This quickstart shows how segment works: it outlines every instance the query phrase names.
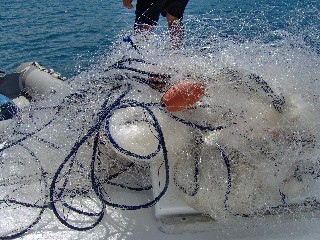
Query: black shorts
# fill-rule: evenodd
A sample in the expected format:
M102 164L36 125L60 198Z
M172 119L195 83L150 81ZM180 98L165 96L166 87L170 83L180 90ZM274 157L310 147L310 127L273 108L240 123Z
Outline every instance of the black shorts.
M137 0L136 11L136 16L135 23L137 24L141 24L156 25L158 21L160 14L165 17L167 12L171 15L180 19L183 17L183 14L186 6L188 2L188 0Z

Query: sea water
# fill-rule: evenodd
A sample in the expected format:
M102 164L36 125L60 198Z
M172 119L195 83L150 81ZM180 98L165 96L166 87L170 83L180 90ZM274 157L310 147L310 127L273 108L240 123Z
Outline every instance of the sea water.
M28 12L29 2L22 6L3 3L9 10L15 6L15 11L3 11L17 16L33 16L40 13L44 22L20 21L23 26L14 43L13 33L7 37L13 44L24 43L23 47L5 48L9 43L1 45L10 60L5 68L14 69L13 52L21 49L34 56L41 52L42 64L47 65L46 59L50 60L50 66L71 77L66 83L73 91L65 97L55 93L49 97L33 96L34 101L20 112L6 131L1 134L1 215L9 216L1 221L1 236L20 235L31 228L42 232L41 223L48 223L49 219L57 219L67 227L77 230L92 229L93 235L108 206L119 209L139 210L152 205L173 185L181 197L198 211L209 215L220 222L226 222L235 217L260 217L291 212L318 211L320 190L317 183L319 176L320 127L318 122L320 110L319 97L319 7L317 2L294 1L272 3L248 1L203 3L190 1L185 16L185 41L180 51L172 51L168 42L166 23L163 18L154 33L141 38L132 34L133 13L123 9L120 2L84 2L67 6L64 2L35 3ZM149 74L170 74L173 83L185 77L196 79L206 85L206 93L199 103L185 111L169 114L160 103L162 94L148 86ZM103 17L112 16L110 23L111 35L99 35L92 26L104 26L93 12L108 9L109 14L102 14ZM154 165L160 180L157 184L160 190L159 196L152 196L149 162ZM10 33L17 20L8 16L6 30ZM66 49L76 54L65 60ZM65 32L64 27L70 25L78 28ZM124 41L129 36L137 48ZM116 5L116 12L109 9L111 3ZM24 62L27 55L17 54ZM80 31L86 25L90 30ZM141 201L140 194L148 196ZM78 40L82 37L86 39L84 43ZM48 17L55 14L61 18Z
M102 54L104 50L109 48L112 42L119 39L119 33L124 30L130 32L134 19L134 10L126 10L122 5L122 1L114 0L75 1L65 0L55 1L51 0L47 2L14 0L14 1L0 1L0 57L0 70L11 73L23 62L36 61L57 71L68 77L74 76L94 62L94 56ZM266 1L262 0L258 1L247 0L233 1L207 1L201 0L197 1L190 1L185 12L185 20L201 17L198 21L186 25L187 43L194 44L191 40L197 38L204 38L206 34L215 35L227 35L245 39L256 38L264 34L269 34L274 30L292 32L298 35L312 48L319 52L319 2L314 0ZM211 30L204 33L194 32L195 28L194 24L206 25ZM166 23L162 17L160 21L164 28ZM277 36L270 36L270 40Z

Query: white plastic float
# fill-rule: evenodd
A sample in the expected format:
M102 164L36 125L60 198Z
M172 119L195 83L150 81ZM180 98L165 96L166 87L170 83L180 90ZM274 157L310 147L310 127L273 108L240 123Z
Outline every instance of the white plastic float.
M52 97L53 93L56 96L63 98L67 94L71 92L68 86L62 82L67 78L62 78L59 73L54 72L52 69L47 69L41 66L36 62L28 62L20 65L17 69L15 73L9 74L1 77L0 86L0 93L12 98L12 100L18 108L26 107L29 103L28 99L24 96L19 93L23 90L27 95L31 96L35 100L40 99L46 97ZM5 119L7 120L0 121L0 133L11 123L10 119Z

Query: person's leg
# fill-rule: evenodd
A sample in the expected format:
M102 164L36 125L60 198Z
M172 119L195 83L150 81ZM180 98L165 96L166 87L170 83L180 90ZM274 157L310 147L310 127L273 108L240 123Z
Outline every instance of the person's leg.
M166 17L167 19L170 37L171 42L173 47L175 48L179 48L182 42L184 35L184 29L182 21L184 11L186 6L188 2L188 0L167 0L162 12L162 15Z
M179 48L181 45L184 35L184 30L182 22L180 19L172 15L168 12L166 14L168 24L170 40L173 48Z

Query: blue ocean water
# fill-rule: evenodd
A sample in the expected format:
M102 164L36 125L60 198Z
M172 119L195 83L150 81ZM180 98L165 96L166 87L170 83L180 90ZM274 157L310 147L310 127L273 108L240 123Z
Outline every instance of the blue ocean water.
M128 10L123 7L121 0L54 0L42 1L6 0L0 2L0 70L7 72L13 72L22 62L37 61L49 68L53 68L64 76L71 77L82 71L95 61L95 57L101 54L123 35L131 33L134 19L134 10ZM275 31L284 30L300 37L311 48L318 53L320 52L319 33L320 26L319 1L315 0L236 0L227 1L223 0L190 0L185 12L186 44L196 44L196 38L201 39L205 33L201 32L201 36L197 35L196 28L198 24L207 25L209 30L205 34L231 37L239 41L256 40L261 36ZM165 30L166 23L163 17L159 23L160 29ZM278 36L271 35L263 40L271 41Z

